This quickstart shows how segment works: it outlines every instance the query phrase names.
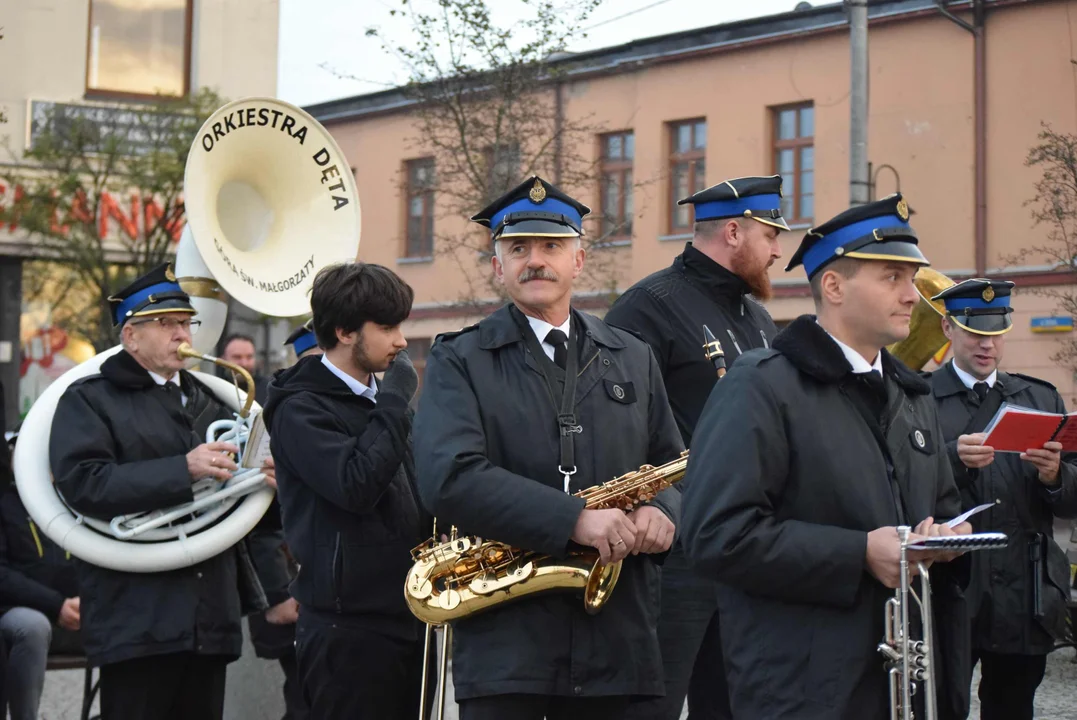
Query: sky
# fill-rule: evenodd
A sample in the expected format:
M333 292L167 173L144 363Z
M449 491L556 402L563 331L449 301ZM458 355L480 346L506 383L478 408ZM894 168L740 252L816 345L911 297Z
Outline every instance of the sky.
M407 25L390 15L390 10L399 6L400 0L280 0L280 25L278 63L278 97L299 106L360 94L379 91L406 82L405 70L394 57L384 52L380 39L365 36L366 28L375 27L397 44L407 41ZM798 0L605 0L585 25L587 36L571 44L569 50L580 51L621 44L632 40L794 10ZM488 0L499 25L518 16L519 0Z

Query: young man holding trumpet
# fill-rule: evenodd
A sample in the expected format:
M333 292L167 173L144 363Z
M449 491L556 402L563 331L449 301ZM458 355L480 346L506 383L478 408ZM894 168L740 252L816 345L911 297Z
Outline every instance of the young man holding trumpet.
M886 346L908 336L911 313L920 298L912 281L918 267L928 263L918 248L905 200L897 195L846 211L807 233L787 269L804 265L819 316L801 316L775 338L772 348L744 353L711 394L696 429L685 482L683 544L695 569L717 579L721 627L733 716L774 720L879 720L890 717L886 673L878 647L884 636L884 609L901 581L899 525L915 527L914 536L968 534L968 522L953 528L934 520L956 517L962 509L942 440L942 432L928 384L885 350ZM910 560L950 560L954 555L910 552ZM941 573L934 577L935 592L954 581Z

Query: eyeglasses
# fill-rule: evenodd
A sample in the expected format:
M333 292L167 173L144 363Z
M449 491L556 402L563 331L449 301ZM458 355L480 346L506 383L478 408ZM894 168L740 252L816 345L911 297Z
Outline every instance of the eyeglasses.
M188 318L184 319L179 319L172 317L155 316L144 320L133 322L132 325L143 325L151 323L156 323L162 328L170 332L175 330L177 327L187 331L200 327L201 321Z

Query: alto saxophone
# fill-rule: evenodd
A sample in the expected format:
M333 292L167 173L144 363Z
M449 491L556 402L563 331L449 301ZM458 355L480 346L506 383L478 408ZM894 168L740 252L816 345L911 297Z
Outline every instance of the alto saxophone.
M514 600L554 591L583 590L585 611L596 614L609 599L620 574L622 561L603 566L596 550L572 551L563 559L472 536L463 536L440 543L435 536L412 550L414 562L405 582L405 599L413 615L429 625L452 623ZM684 450L679 458L658 467L647 465L605 483L585 489L574 496L585 499L585 509L620 509L628 512L684 478L689 452Z

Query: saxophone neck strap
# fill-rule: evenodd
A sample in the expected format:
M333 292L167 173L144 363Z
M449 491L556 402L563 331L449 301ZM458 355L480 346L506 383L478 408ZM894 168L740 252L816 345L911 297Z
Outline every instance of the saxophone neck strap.
M568 337L565 375L560 404L557 403L556 384L553 377L552 368L556 368L546 355L523 313L514 306L510 308L511 314L519 328L527 349L534 357L545 382L552 403L557 413L557 422L560 444L560 460L558 470L563 476L564 484L564 492L568 493L571 477L576 471L574 452L574 437L583 431L574 413L575 397L579 363L576 341L577 336L576 321L570 322Z

